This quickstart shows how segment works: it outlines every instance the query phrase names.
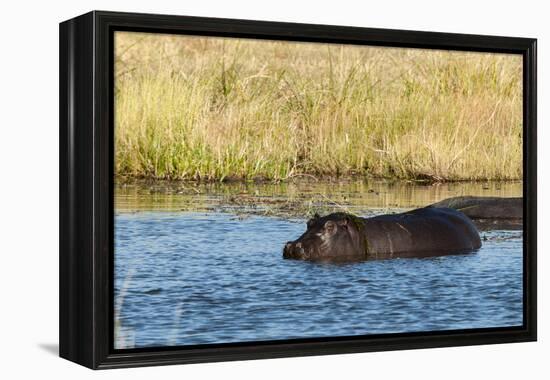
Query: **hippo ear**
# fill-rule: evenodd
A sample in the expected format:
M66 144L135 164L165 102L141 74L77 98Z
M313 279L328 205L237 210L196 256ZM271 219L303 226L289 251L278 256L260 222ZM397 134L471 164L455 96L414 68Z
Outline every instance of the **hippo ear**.
M312 219L308 220L307 225L307 227L311 227L317 219L321 218L320 217L318 213L315 213Z
M350 224L351 220L349 216L345 216L345 217L341 219L338 221L338 225L343 226L348 226Z

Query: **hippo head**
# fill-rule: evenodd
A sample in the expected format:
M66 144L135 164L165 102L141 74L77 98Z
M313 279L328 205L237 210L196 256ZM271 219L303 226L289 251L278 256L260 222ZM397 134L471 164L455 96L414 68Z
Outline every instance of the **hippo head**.
M307 231L295 241L287 242L283 250L283 258L288 259L311 260L330 260L347 259L351 258L360 259L366 258L366 250L365 241L363 237L363 223L362 219L345 213L334 213L320 218L317 214L307 222Z

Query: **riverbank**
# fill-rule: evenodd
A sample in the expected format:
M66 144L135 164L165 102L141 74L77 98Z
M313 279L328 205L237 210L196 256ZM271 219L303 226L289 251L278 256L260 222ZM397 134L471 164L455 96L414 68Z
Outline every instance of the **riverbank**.
M246 40L212 39L184 36L149 36L137 33L116 33L115 124L115 169L117 175L138 178L212 180L261 178L271 180L282 180L302 176L342 176L356 175L381 178L441 181L474 180L513 180L522 178L522 58L509 55L295 43Z

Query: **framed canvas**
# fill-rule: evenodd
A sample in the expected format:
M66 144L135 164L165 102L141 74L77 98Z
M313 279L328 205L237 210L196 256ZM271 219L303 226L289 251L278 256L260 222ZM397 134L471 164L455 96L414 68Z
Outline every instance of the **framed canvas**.
M536 39L96 11L60 23L60 356L92 369L532 341L536 334Z

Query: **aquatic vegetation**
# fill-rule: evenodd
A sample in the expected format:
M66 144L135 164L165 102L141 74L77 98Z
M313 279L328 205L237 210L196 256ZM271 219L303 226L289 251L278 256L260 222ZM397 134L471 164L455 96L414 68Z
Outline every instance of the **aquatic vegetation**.
M127 33L116 33L115 89L116 173L118 177L220 181L231 179L265 179L282 181L297 177L356 176L436 181L522 179L522 56L496 54L264 41Z
M138 180L130 179L115 186L115 208L117 213L133 213L150 210L175 212L230 213L241 219L245 219L251 216L266 216L302 222L316 214L323 215L335 212L340 212L365 217L402 210L422 207L444 199L469 194L484 196L511 197L522 196L523 182L452 182L444 184L431 184L408 181L394 181L378 180L366 181L345 179L317 182L305 179L298 179L282 182L249 182L237 181L228 183L155 180Z

